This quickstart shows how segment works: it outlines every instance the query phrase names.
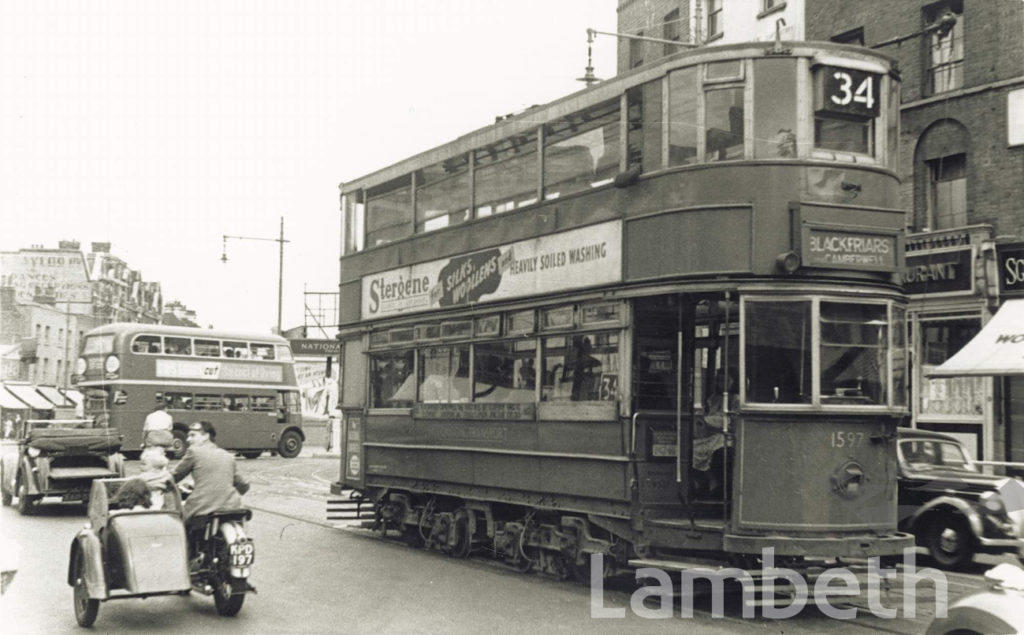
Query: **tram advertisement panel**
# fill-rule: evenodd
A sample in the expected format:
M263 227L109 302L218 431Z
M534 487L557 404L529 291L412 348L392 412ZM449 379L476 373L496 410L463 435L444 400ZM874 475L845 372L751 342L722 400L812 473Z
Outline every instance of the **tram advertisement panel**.
M397 269L362 277L361 312L363 319L545 293L622 281L621 221L613 221L518 242L471 253Z

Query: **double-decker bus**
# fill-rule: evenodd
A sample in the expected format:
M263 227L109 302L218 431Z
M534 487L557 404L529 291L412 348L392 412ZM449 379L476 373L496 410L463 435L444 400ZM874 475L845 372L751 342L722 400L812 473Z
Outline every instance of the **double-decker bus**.
M377 527L461 556L480 546L526 568L576 572L594 553L623 566L683 561L693 554L717 554L726 560L755 563L765 549L792 560L893 555L912 544L896 527L896 428L907 415L905 300L896 276L902 267L905 214L897 205L898 78L888 57L866 49L828 43L775 42L706 47L668 56L544 106L537 106L341 186L343 222L340 295L345 439L336 493L350 488L374 505Z
M301 405L289 342L280 336L195 328L116 322L86 332L75 370L75 379L84 397L85 417L109 417L109 425L123 433L123 450L133 454L141 448L144 419L162 402L174 420L172 453L179 456L184 450L188 424L205 419L217 428L217 445L254 459L267 449L290 459L300 453L305 436L302 428Z

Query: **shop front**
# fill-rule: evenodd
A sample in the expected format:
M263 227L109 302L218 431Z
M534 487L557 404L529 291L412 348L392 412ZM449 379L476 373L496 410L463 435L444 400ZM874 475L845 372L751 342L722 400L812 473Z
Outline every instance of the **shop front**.
M987 271L991 266L992 229L987 225L908 235L906 243L906 270L903 276L904 288L909 297L908 324L912 346L912 426L947 433L960 438L976 460L1003 460L1004 438L996 433L997 409L994 399L994 380L989 376L937 376L932 373L956 354L976 336L991 316L996 299Z

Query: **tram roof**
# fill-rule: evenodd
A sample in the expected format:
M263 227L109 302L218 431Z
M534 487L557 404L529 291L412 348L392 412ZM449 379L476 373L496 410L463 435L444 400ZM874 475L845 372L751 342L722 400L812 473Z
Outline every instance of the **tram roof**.
M87 332L86 335L118 334L122 333L128 336L137 334L174 335L185 337L195 337L215 339L244 340L286 344L288 340L276 334L207 329L195 327L176 326L140 323L113 323L98 327Z
M445 143L339 185L342 194L382 184L421 168L536 128L540 125L579 111L590 105L616 98L629 89L662 76L672 69L699 63L737 59L781 56L772 52L773 42L758 41L691 49L661 58L543 105L535 105ZM883 53L863 47L829 42L780 42L787 56L817 59L821 64L834 64L842 60L845 64L876 72L889 72L895 65L895 59Z

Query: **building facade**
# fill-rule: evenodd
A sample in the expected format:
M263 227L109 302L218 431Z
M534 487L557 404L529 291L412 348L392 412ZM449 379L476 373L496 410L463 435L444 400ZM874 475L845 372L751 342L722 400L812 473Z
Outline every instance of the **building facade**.
M903 282L910 298L909 325L913 344L912 425L957 434L980 459L1024 462L1024 380L1015 377L929 379L926 372L957 352L997 311L1003 298L1022 293L1017 278L1024 282L1024 270L1013 270L1016 254L1024 254L1024 3L1019 0L859 0L619 0L617 30L621 33L708 46L753 40L824 40L869 47L895 57L902 82L899 174L902 206L907 212L907 268ZM617 61L620 72L677 52L678 45L620 37Z

